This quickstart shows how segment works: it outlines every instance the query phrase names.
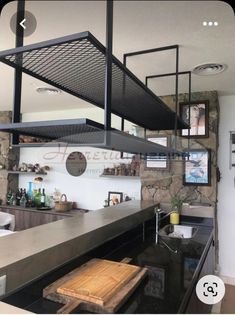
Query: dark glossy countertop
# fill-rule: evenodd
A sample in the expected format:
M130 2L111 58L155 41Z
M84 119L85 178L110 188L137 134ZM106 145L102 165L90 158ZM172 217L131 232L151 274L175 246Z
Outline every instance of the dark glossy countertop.
M4 299L4 302L17 306L36 313L55 313L62 305L52 302L42 298L42 289L54 281L91 258L96 257L119 261L125 257L132 257L132 262L130 263L149 267L149 275L142 283L135 292L128 300L119 311L119 313L142 313L146 314L167 313L174 313L183 312L186 303L192 289L193 280L199 272L212 240L212 220L208 219L184 217L180 224L192 225L193 224L197 226L198 230L194 238L189 240L172 239L166 242L173 250L177 250L177 254L167 248L160 240L159 244L155 244L155 237L153 221L150 221L146 228L146 232L144 241L141 231L141 226L111 241L74 261L47 275L21 290ZM81 310L73 313L84 313Z

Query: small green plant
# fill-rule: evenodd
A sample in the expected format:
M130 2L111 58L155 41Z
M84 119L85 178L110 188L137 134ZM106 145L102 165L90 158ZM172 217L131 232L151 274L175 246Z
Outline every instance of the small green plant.
M173 196L172 196L170 201L171 205L172 210L173 209L177 208L178 211L181 212L184 200L179 197L180 196L175 195Z

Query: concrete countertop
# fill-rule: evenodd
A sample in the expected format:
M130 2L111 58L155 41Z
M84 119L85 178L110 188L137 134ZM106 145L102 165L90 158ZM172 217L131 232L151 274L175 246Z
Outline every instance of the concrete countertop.
M0 302L0 314L34 314L30 312L19 308L8 304L6 303Z
M55 215L67 216L71 216L70 217L78 214L88 212L87 210L81 209L72 209L68 211L62 212L64 211L56 211L55 209L47 210L39 210L35 208L26 208L19 206L4 205L0 205L0 212L2 208L3 209L8 209L17 210L34 212L39 213Z
M0 251L1 255L0 266L0 276L5 274L7 277L7 287L6 291L10 292L33 280L78 256L83 254L115 237L129 230L153 216L155 203L152 201L141 201L135 200L122 203L118 205L67 218L6 236L0 238Z

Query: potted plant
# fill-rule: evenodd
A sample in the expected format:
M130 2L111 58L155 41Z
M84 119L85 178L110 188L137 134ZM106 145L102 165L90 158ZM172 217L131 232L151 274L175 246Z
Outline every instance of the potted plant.
M170 201L172 210L176 210L180 213L181 213L184 200L183 199L182 200L180 196L176 195L175 195L171 197Z

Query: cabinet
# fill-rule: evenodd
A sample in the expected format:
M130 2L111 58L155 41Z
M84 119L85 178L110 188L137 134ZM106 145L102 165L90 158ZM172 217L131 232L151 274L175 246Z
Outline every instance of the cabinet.
M38 212L37 210L16 208L0 207L0 211L5 212L11 214L15 216L15 231L20 231L34 227L52 222L63 219L67 217L67 218L70 216L56 213L46 213Z
M215 258L214 251L214 243L212 240L205 260L201 270L195 282L194 288L190 299L185 312L187 314L207 314L211 313L212 305L208 305L203 303L197 298L196 291L196 287L197 281L201 278L206 275L210 275L214 274L215 267L214 256Z

